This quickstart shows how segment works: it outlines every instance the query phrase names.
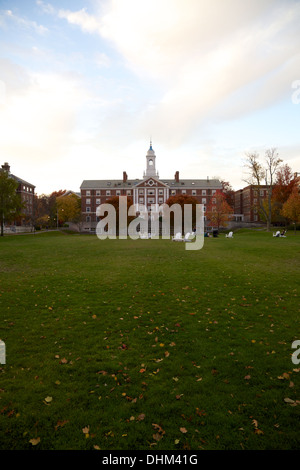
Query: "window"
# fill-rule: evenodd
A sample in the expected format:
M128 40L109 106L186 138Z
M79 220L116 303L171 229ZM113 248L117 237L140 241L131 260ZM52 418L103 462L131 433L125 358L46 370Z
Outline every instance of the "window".
M212 201L213 204L216 204L216 198L213 198Z
M90 207L86 207L86 212L90 212L91 210L91 208Z
M121 192L120 190L117 190L116 193L117 196L120 196Z
M172 195L176 195L176 190L172 190L171 193Z
M182 195L183 194L186 194L186 190L184 189L185 190L181 190Z
M206 195L206 190L202 190L202 195Z
M106 190L106 196L110 196L111 195L111 191L110 190Z
M154 204L155 203L155 199L153 198L148 198L148 204Z
M202 204L206 204L206 198L202 198Z
M161 197L159 197L159 203L163 203L163 198Z
M212 194L213 196L216 192L216 190L212 190Z
M90 204L91 203L89 198L86 199L86 204Z
M131 195L131 190L127 190L127 195Z
M90 196L91 194L90 190L86 190L86 196Z
M147 194L150 195L154 195L155 193L154 189L148 189Z
M143 189L139 189L139 194L142 195L144 194L144 190Z
M90 222L90 216L86 216L86 222Z
M100 190L97 190L96 192L96 196L100 196Z
M97 205L101 204L101 199L97 198L99 199L96 199L96 203Z
M163 189L159 189L158 193L160 194L158 195L163 195L163 191L165 191Z
M196 190L192 190L192 195L195 196L196 196Z
M264 194L264 190L260 190L260 196L262 196L263 198Z

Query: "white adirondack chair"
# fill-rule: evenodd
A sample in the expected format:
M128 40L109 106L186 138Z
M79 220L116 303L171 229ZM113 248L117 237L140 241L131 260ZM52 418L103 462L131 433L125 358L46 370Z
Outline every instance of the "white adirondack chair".
M181 234L179 231L178 234L177 232L173 238L172 236L172 241L183 241L183 237L182 239Z

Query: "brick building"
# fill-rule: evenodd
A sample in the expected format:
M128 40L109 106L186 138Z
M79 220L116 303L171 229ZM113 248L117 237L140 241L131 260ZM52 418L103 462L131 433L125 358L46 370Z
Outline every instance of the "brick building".
M234 210L235 216L235 220L241 220L244 222L250 223L265 222L260 216L260 212L259 208L260 200L267 198L268 192L268 187L262 185L258 187L256 186L250 185L246 187L235 192Z
M13 225L20 226L31 226L32 222L34 206L34 194L35 186L32 184L16 176L10 172L10 166L6 161L2 166L2 170L6 171L18 184L16 192L21 196L21 200L24 204L24 207L22 211L22 216L15 221Z
M222 186L220 181L215 179L181 179L177 170L173 179L168 179L160 178L156 169L156 155L150 141L150 147L146 155L146 168L142 179L128 179L127 173L124 170L122 179L90 180L84 180L81 185L81 204L83 224L83 230L87 231L91 231L95 230L98 220L96 214L96 208L114 196L127 196L131 198L138 213L140 205L145 206L149 212L153 204L158 207L167 201L169 197L182 194L194 196L198 201L198 203L204 205L204 211L217 190L221 190Z

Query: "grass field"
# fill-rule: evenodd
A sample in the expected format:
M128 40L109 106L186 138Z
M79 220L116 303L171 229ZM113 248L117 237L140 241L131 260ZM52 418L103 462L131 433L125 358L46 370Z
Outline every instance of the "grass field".
M287 238L273 238L271 233L238 231L231 240L224 237L205 239L203 250L186 252L184 243L173 243L169 240L100 240L95 236L54 233L2 237L0 241L0 337L6 344L6 364L0 367L0 449L64 449L139 450L298 449L300 444L299 423L299 385L300 367L292 362L292 342L300 339L298 286L300 236L288 231Z

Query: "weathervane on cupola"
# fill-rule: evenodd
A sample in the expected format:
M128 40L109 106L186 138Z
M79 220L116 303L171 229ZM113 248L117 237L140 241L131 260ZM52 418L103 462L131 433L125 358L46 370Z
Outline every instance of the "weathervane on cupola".
M154 151L152 147L152 141L150 137L150 147L146 155L146 172L144 172L144 178L147 177L159 177L158 173L156 170L156 156Z

